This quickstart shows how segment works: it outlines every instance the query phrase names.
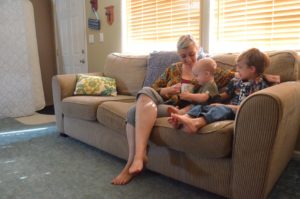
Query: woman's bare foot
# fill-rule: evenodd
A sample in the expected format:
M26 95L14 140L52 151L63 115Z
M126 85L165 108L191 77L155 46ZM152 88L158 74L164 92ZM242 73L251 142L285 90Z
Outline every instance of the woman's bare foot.
M116 185L124 185L128 183L132 180L133 176L134 178L136 174L133 174L129 173L129 169L130 165L126 165L124 169L121 171L119 175L112 180L111 184Z
M134 158L134 160L132 164L129 169L129 173L135 175L141 172L142 172L142 169L143 171L145 165L147 164L148 160L148 158L146 154L143 158Z
M169 113L170 116L172 113L179 114L180 110L176 107L170 106L167 108L167 112Z
M179 124L181 124L184 126L181 129L185 132L189 134L193 134L197 133L198 130L207 124L206 120L202 117L198 118L190 118L188 115L184 115L172 114L171 117L177 119Z

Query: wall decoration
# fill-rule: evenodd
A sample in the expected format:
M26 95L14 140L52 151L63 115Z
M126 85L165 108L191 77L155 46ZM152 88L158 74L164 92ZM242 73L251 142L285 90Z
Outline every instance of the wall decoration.
M88 19L88 28L96 30L100 30L101 26L100 19L97 12L98 8L98 0L90 0L91 8L91 15Z
M105 7L106 12L105 13L105 14L107 18L107 23L110 25L112 25L114 21L114 6L112 5Z

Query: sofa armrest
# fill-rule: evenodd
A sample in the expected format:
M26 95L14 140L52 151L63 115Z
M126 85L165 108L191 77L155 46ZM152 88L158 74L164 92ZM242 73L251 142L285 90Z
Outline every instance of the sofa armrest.
M52 81L52 87L53 97L54 107L56 119L56 124L59 132L63 133L64 132L63 121L63 115L61 105L62 100L67 97L72 96L75 89L76 83L76 74L65 74L63 75L59 75L53 76ZM90 75L102 75L102 73L87 73Z
M232 168L232 198L255 199L266 198L269 193L292 156L295 146L300 127L300 108L299 104L300 100L300 81L286 82L260 91L252 95L243 102L238 113L237 113L235 126L232 159L233 159Z

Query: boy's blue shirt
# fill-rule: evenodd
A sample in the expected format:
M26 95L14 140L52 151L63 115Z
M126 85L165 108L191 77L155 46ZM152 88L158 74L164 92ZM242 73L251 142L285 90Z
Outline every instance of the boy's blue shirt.
M258 76L256 80L243 81L242 79L238 78L232 78L227 87L225 91L230 97L230 104L235 105L240 105L240 104L244 99L250 95L255 92L263 89L268 87L269 86L267 82L264 80L262 76Z

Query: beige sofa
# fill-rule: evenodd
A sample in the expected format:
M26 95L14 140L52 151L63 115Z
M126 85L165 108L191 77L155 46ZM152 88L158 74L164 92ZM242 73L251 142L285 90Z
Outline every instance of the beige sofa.
M178 130L172 129L165 118L158 118L153 129L149 144L149 162L146 168L180 181L229 198L240 199L253 199L266 198L270 191L292 156L300 127L300 80L300 68L297 54L292 51L268 52L271 59L271 66L266 73L280 75L283 83L258 92L247 98L242 104L235 121L221 121L210 124L205 127L196 135L188 135ZM128 151L125 129L125 122L127 110L134 104L136 92L142 87L146 72L148 56L140 56L116 54L110 54L107 58L103 73L95 73L95 75L103 75L116 78L117 82L118 97L73 96L76 79L75 74L61 75L54 76L52 81L56 120L58 130L62 133L105 151L120 158L127 159ZM217 61L219 67L234 67L236 54L224 54L212 57ZM298 150L300 149L300 145L298 140Z

